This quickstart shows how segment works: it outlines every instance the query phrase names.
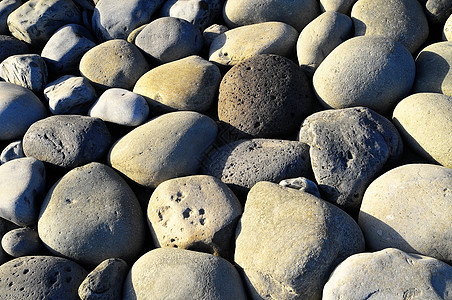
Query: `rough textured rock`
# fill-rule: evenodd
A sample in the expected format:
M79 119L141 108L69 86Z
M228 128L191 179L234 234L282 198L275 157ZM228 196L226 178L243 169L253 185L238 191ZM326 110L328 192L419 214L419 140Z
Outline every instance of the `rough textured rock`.
M431 93L418 93L410 96L402 100L396 107L393 114L393 121L408 146L425 158L433 162L441 164L452 169L452 153L451 149L452 141L452 97L441 94Z
M85 53L80 62L80 73L89 80L97 89L104 90L114 87L128 89L132 89L135 83L143 74L149 70L149 66L146 60L138 48L124 40L117 39L108 41L96 46Z
M24 157L25 155L23 152L22 141L21 140L12 142L5 147L2 151L0 155L0 164L3 164L11 160Z
M358 107L345 109L322 111L314 114L305 119L300 129L298 139L310 145L310 153L311 163L315 178L324 199L334 203L351 212L358 210L366 188L379 173L387 162L396 160L402 152L402 141L397 130L391 122L368 108Z
M20 158L8 162L0 166L0 217L10 221L20 226L34 225L36 224L42 197L45 191L46 173L44 165L42 162L34 158Z
M447 0L421 0L420 3L425 5L424 11L429 21L434 24L439 25L443 25L447 19L452 13L452 2Z
M392 111L396 103L407 96L413 84L415 76L415 65L414 60L410 53L399 43L386 38L374 36L363 36L349 39L338 46L325 58L316 71L313 77L313 85L318 99L326 108L341 108L357 106L366 106L382 114Z
M451 223L452 215L448 212L452 211L452 169L436 165L422 164L409 164L391 170L374 180L365 192L359 215L359 223L366 238L366 245L372 250L379 250L390 247L398 248L406 252L416 253L432 257L451 263L452 259L452 246L450 242L452 235Z
M7 19L10 13L11 13L16 9L23 4L23 0L2 0L4 1L0 1L0 33L1 35L5 35L9 34L9 31L7 23ZM2 60L0 57L0 61Z
M444 25L443 34L442 32L442 37L444 41L452 41L452 13L447 20Z
M104 92L91 107L89 111L89 116L99 118L105 121L127 126L138 126L145 122L149 114L149 107L145 99L140 95L129 91L125 89L115 88L111 88Z
M13 257L18 257L32 255L36 255L41 254L43 250L43 246L36 230L29 228L19 228L10 231L4 235L1 241L1 245L5 252Z
M151 111L158 111L167 112L173 110L188 110L200 112L206 112L216 99L219 85L222 77L220 71L216 65L198 56L191 56L156 67L144 74L137 82L133 90L134 92L144 96L152 110Z
M31 0L26 2L8 16L7 22L9 30L13 36L31 45L35 48L43 47L57 29L68 24L82 24L82 18L79 8L70 0Z
M298 33L296 29L289 25L281 22L265 22L256 24L248 25L243 26L229 30L220 35L211 43L209 51L209 60L218 64L226 66L233 66L244 60L259 54L274 54L289 57L292 53L298 37Z
M5 81L19 85L38 93L42 91L47 83L48 73L46 65L43 59L38 54L24 54L22 55L14 55L9 57L0 63L0 77L4 79Z
M123 179L113 170L109 167L99 163L92 163L73 169L61 178L50 190L44 200L39 217L38 226L38 233L47 248L53 253L67 257L83 264L94 266L106 259L118 257L130 261L138 256L144 241L145 227L143 215L138 201L133 192Z
M235 268L226 260L210 254L195 252L182 249L162 248L158 248L147 253L137 260L130 270L125 282L123 296L123 300L134 299L143 299L147 298L158 299L165 298L179 300L187 299L238 300L246 299L246 297L240 277Z
M355 36L382 36L399 42L404 46L413 54L425 41L429 34L429 28L427 20L421 5L418 0L359 0L354 4L351 12L351 16L353 20L355 32Z
M330 52L340 44L351 37L353 28L351 19L347 16L337 12L331 11L322 14L311 22L304 28L299 37L297 43L297 56L299 64L306 72L313 74L322 61L327 57Z
M109 164L130 179L144 186L154 188L163 181L177 177L196 174L199 168L202 157L216 138L217 126L213 120L199 113L186 111L188 112L174 112L162 115L136 128L115 143L112 147L108 156Z
M293 188L313 195L319 198L321 198L320 192L318 189L317 185L312 181L304 177L300 177L296 178L292 178L283 180L278 184L285 187Z
M329 11L333 11L349 15L350 12L352 7L356 2L358 0L320 0L320 8L322 12Z
M38 97L29 90L23 87L10 83L4 82L0 82L0 140L8 140L21 138L27 130L30 125L39 120L46 117L47 113L44 106Z
M331 271L341 262L349 256L364 250L364 240L361 230L351 217L335 206L307 193L268 182L259 182L249 192L243 215L239 223L236 233L236 242L235 261L241 271L253 299L319 299L324 285Z
M308 78L298 66L287 58L275 55L256 55L230 69L224 76L220 84L218 106L218 119L228 124L237 132L237 137L288 137L298 128L302 121L311 111L312 104L315 100Z
M452 97L452 72L451 68L452 64L452 41L446 41L432 44L423 49L418 55L415 60L416 66L416 76L413 87L412 93L430 92L435 93L441 93Z
M48 298L47 299L75 300L79 299L77 293L78 287L87 274L86 270L76 263L70 260L63 258L51 256L26 256L11 260L0 266L0 278L3 278L0 282L0 298L5 299L20 299L27 300Z
M203 40L200 30L192 24L185 20L172 17L163 17L157 19L150 23L136 36L135 45L152 58L158 63L165 63L183 58L189 56L198 54L202 48Z
M356 254L348 258L335 269L325 286L322 299L328 300L333 299L368 299L372 298L379 299L428 299L437 300L450 298L452 291L452 267L438 260L429 257L406 253L397 249L390 248L373 253L366 253Z
M13 37L6 35L0 35L0 63L7 58L11 56L16 55L25 54L29 52L27 45L23 42ZM2 4L4 0L1 2Z
M232 242L237 222L243 210L239 200L225 184L215 177L204 175L195 175L167 180L160 184L155 190L150 198L147 210L148 223L156 246L161 247L174 247L209 253L221 256L225 258L232 258L233 251Z
M309 148L307 144L295 141L267 139L252 139L250 140L241 140L227 144L216 149L206 156L202 164L201 172L214 176L230 186L235 191L240 193L246 192L259 181L270 181L276 183L283 179L292 177L303 176L311 177L311 172L309 158Z
M121 299L122 288L122 284L128 272L128 266L126 262L119 258L111 258L102 262L92 271L88 275L81 284L78 290L79 297L83 300L102 300Z
M66 168L71 168L91 162L101 158L106 152L111 143L111 136L105 124L100 119L77 115L56 115L39 121L32 124L25 134L23 140L23 149L26 156L31 156L55 166Z

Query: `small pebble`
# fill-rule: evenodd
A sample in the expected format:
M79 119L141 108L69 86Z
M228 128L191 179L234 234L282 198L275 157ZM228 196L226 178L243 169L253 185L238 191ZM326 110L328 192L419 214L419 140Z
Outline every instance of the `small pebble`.
M38 255L43 252L44 248L36 230L29 228L19 228L10 231L4 235L1 241L1 245L5 252L13 257L17 257L33 255Z
M3 149L0 155L0 164L3 164L11 160L21 158L25 156L24 152L23 154L23 149L22 140L18 140L20 141L16 141L12 142Z

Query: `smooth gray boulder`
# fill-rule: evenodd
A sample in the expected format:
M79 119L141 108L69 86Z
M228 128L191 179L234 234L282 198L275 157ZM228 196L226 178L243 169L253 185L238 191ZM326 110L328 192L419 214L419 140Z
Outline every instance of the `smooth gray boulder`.
M85 116L75 115L55 115L39 121L32 124L25 134L23 140L23 150L26 156L31 156L55 166L69 169L78 166L100 159L107 151L111 144L111 136L106 126L102 120Z
M145 254L134 263L127 277L124 285L123 296L123 300L140 299L161 299L165 298L177 300L192 299L233 300L243 300L247 298L239 275L234 266L225 259L209 254L196 252L182 249L164 248L157 248Z
M20 138L24 135L30 125L37 121L46 117L47 113L46 108L35 94L29 90L21 86L15 84L4 82L0 82L0 140L10 140Z
M343 299L425 299L438 300L449 299L452 292L452 267L436 259L419 255L406 253L395 248L389 248L377 252L356 254L348 258L335 269L324 288L322 300Z
M30 228L24 227L26 228L19 228L12 230L5 234L1 240L1 245L4 251L8 254L13 257L17 257L33 255L38 255L43 252L44 248L38 234L36 230Z
M111 166L133 181L146 187L154 188L163 181L177 177L197 174L203 156L209 149L217 135L217 125L212 119L197 112L185 111L183 112L173 112L159 116L136 128L117 141L111 148L107 159Z
M24 256L8 261L0 266L0 299L17 299L25 300L46 299L71 300L78 300L77 290L80 284L89 272L76 263L68 259L54 256Z
M315 178L324 199L338 205L349 212L355 212L359 209L363 195L367 187L388 162L395 162L402 153L403 146L401 138L397 130L391 122L382 116L367 108L359 107L337 110L326 110L313 114L304 120L299 132L298 140L310 145L310 153L311 163Z
M23 42L11 36L5 35L0 35L0 63L7 58L11 56L16 55L25 54L29 52L27 45ZM4 0L0 2L1 4Z
M38 226L38 233L45 246L53 253L64 256L85 265L96 266L106 259L118 257L130 262L139 254L144 243L145 229L144 217L139 202L131 189L121 177L114 170L107 166L99 163L92 163L73 169L64 175L49 191L43 203L39 217Z
M23 0L2 0L4 1L0 1L0 34L3 35L7 35L10 33L9 30L7 23L7 19L10 13L11 13L16 9L23 4ZM0 61L2 60L1 58Z
M249 192L242 217L236 230L236 247L234 260L242 274L252 299L319 299L329 275L337 265L349 256L364 250L364 239L360 228L352 218L337 207L319 198L307 193L268 182L259 182Z
M293 188L313 195L319 198L321 198L320 192L318 189L317 184L312 181L304 177L296 177L298 178L293 178L285 179L279 182L279 185L286 187Z
M47 67L42 57L36 54L25 54L21 55L14 55L9 57L0 63L0 77L4 79L5 81L19 85L31 90L36 93L41 93L47 83L48 73Z
M38 219L40 204L45 193L46 173L44 164L35 158L27 157L13 160L3 164L0 167L0 217L10 221L20 226L35 225Z
M329 11L333 11L348 15L349 15L353 5L355 4L357 0L320 0L320 8L322 12Z
M23 153L22 140L18 140L20 141L16 141L12 142L5 147L2 151L0 155L0 164L4 164L8 161L19 158L25 157L25 154Z

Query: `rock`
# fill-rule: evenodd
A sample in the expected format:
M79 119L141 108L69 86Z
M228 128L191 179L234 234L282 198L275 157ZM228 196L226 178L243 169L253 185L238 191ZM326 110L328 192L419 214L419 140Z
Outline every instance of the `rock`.
M137 35L149 24L145 24L140 26L135 29L128 35L127 40L130 43L135 44L135 42Z
M170 62L189 56L198 54L202 48L203 42L202 34L197 27L185 20L172 17L163 17L157 19L150 23L136 36L135 45L159 64Z
M5 82L0 82L0 140L10 140L20 138L22 137L30 125L39 120L46 117L47 112L44 106L38 97L29 90L21 86Z
M100 163L92 163L74 169L65 174L50 190L44 200L39 217L38 228L39 235L47 248L53 253L67 257L84 265L95 266L109 258L121 258L127 261L132 261L139 253L144 241L145 229L144 218L138 201L133 192L123 179L112 169Z
M331 11L338 12L343 14L350 15L351 7L355 4L357 0L320 0L320 10L323 12L327 11Z
M81 24L82 20L79 8L70 0L29 0L11 13L7 20L9 30L13 36L31 45L35 48L40 48L47 42L55 31L65 25L70 24Z
M381 114L391 112L396 103L408 95L415 79L415 63L410 53L399 43L386 38L374 36L362 36L347 40L334 49L323 61L317 69L313 77L313 84L318 100L327 108L342 108L358 106L366 106Z
M412 148L423 157L434 163L439 163L447 167L452 168L452 154L450 150L450 145L452 145L452 97L441 94L431 93L416 93L404 99L396 106L393 116L393 121L408 146Z
M150 198L147 210L148 223L155 243L157 247L174 247L209 253L227 258L232 258L233 250L232 239L234 235L237 222L242 213L242 207L238 199L226 185L215 177L204 175L195 175L167 180L158 185Z
M355 212L359 209L364 192L367 187L388 162L395 162L402 153L402 141L394 125L387 119L367 108L358 107L345 109L320 111L306 118L301 127L298 138L302 142L307 143L310 147L310 153L311 163L315 178L324 199L333 203L350 212Z
M31 156L55 166L70 169L100 159L106 152L111 143L111 136L105 124L100 119L77 115L55 115L34 123L27 131L23 139L23 150L26 156Z
M151 17L158 8L165 0L131 0L121 3L120 9L118 9L118 2L115 0L103 0L96 4L92 18L93 30L99 40L104 41L114 39L121 39L125 40L132 31L138 27L151 21Z
M42 91L47 83L48 71L44 61L38 54L26 54L22 55L13 55L4 60L0 65L0 77L4 79L5 81L19 85L38 93Z
M239 274L229 262L219 257L209 254L190 251L182 249L162 248L158 248L145 254L136 261L132 267L126 279L124 286L123 299L143 299L147 298L158 299L168 298L169 299L207 299L218 300L222 299L239 300L246 299L246 295Z
M39 206L45 191L46 173L44 165L42 162L34 158L28 157L13 160L3 164L0 167L0 217L10 221L20 226L35 225L37 221L39 210Z
M311 111L312 104L315 100L309 80L296 64L284 57L273 55L256 55L230 69L224 76L220 84L218 106L218 116L220 120L230 125L240 138L259 137L277 138L291 136L298 128L302 121Z
M144 74L136 83L133 92L140 94L145 97L152 111L157 112L166 112L174 110L188 110L200 112L204 112L209 109L216 99L219 85L222 77L220 71L216 65L198 56L189 56L157 67Z
M215 139L217 132L217 126L212 119L199 113L187 111L185 112L173 112L159 116L136 128L120 139L113 145L107 158L110 165L131 180L146 187L154 188L163 181L177 177L197 174L202 158Z
M25 157L25 154L23 153L22 140L18 140L20 141L16 141L12 142L6 146L3 150L0 155L0 164L4 164L8 161L20 158Z
M364 240L361 230L351 217L335 206L307 193L268 182L259 182L249 191L243 214L236 231L236 240L235 261L242 274L251 295L253 299L319 299L321 295L323 286L326 282L331 271L341 262L349 256L364 250Z
M452 13L452 2L447 0L423 0L419 2L423 3L426 2L424 11L429 21L434 24L442 26L450 16Z
M128 272L128 266L126 262L119 258L111 258L102 262L92 271L88 275L79 287L78 292L80 299L85 300L101 300L120 299L122 291L122 284Z
M292 54L294 48L298 37L298 32L291 26L281 22L266 22L262 23L243 26L229 30L218 36L211 44L209 52L209 60L215 63L226 66L232 66L244 60L260 54L275 54L288 57Z
M414 299L418 298L435 300L446 299L452 292L452 267L438 260L429 257L406 253L397 249L389 248L373 253L364 253L356 254L348 258L335 269L325 286L322 299L363 299L371 297L377 299Z
M0 239L3 238L4 234L6 234L8 230L7 225L8 222L5 219L1 218L0 219ZM2 247L0 247L0 265L1 265L7 261L8 260L9 260L8 256L4 251Z
M4 1L0 1L0 35L8 35L9 31L7 23L7 19L10 13L11 13L16 9L23 4L23 0L2 0ZM0 57L0 63L2 59Z
M85 53L80 62L80 74L85 77L98 89L103 90L114 87L128 89L132 89L135 83L143 74L149 70L149 66L146 60L137 47L123 40L116 39L108 41L96 46Z
M429 28L427 20L421 5L418 0L359 0L354 4L351 12L351 16L353 20L355 32L355 36L379 36L394 40L400 43L413 53L425 42L429 34Z
M431 44L422 50L415 59L416 67L416 76L412 91L412 93L430 92L435 93L441 93L452 97L452 72L451 68L452 64L452 41L447 41Z
M86 78L69 75L65 75L48 84L44 90L44 96L49 104L50 111L54 114L78 114L82 115L86 114L91 105L93 104L97 97L95 90Z
M239 193L245 193L259 181L269 181L277 183L283 179L292 177L303 176L311 177L311 171L309 159L309 149L308 145L296 141L267 139L253 139L249 140L241 140L229 143L214 150L203 160L202 164L201 173L208 174L214 176L226 183L235 191Z
M127 126L139 126L147 120L149 113L149 107L145 99L140 95L121 88L112 88L107 90L106 90L92 106L89 111L89 116L99 118L105 121Z
M318 16L319 12L319 5L317 1L313 0L302 0L294 1L282 0L226 0L223 12L223 17L228 26L235 27L271 21L276 21L283 22L294 27L297 31L301 31L308 23Z
M0 63L7 58L11 56L16 55L25 54L29 52L27 45L23 42L13 37L5 35L0 35ZM0 5L5 1L6 0L2 0L0 3Z
M40 299L59 299L74 300L79 299L77 293L78 287L87 274L86 270L76 263L70 260L64 258L51 256L26 256L11 260L0 266L0 295L0 299L21 299L25 300Z
M366 246L373 251L391 247L397 248L406 252L421 254L439 259L448 263L452 263L452 246L450 242L452 235L451 227L452 217L449 213L452 209L452 169L440 166L425 164L407 164L384 173L370 184L365 193L359 215L358 221L366 238Z
M321 198L321 196L317 186L314 182L304 177L298 177L296 178L286 179L279 182L279 185L286 187L293 188L313 195L319 198Z
M204 43L203 43L205 48L206 46L208 50L210 46L214 39L223 33L229 30L229 28L223 25L217 24L213 24L204 30L203 33Z
M445 23L442 35L443 40L446 41L452 41L452 14L451 14Z
M94 38L86 28L77 24L69 24L59 29L53 34L45 45L41 53L42 58L44 59L49 70L53 74L67 74L76 73L78 70L80 60L87 51L96 46Z
M329 11L322 14L306 26L301 33L297 42L297 56L300 67L308 73L313 74L316 69L329 53L340 44L351 37L353 28L351 19L347 16L337 12Z
M18 257L32 255L38 255L43 250L43 246L39 237L37 231L30 228L19 228L10 231L4 235L1 241L1 245L5 252L13 257Z

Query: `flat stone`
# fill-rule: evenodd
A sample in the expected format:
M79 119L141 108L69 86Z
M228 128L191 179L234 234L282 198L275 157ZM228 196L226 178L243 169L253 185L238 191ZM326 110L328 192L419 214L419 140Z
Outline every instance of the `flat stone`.
M5 81L19 85L38 93L41 93L47 83L48 73L46 65L43 59L38 54L24 54L22 55L13 55L4 60L0 65L0 77L4 79Z
M298 33L296 29L289 25L281 22L266 22L255 24L243 26L229 30L218 36L211 44L209 52L209 60L218 64L226 66L233 66L244 60L260 54L275 54L288 57L292 54L294 48L298 37Z
M145 99L140 95L121 88L112 88L105 91L92 106L88 112L90 117L96 117L108 122L128 126L139 126L147 120L149 113L149 107Z
M95 88L102 90L115 87L117 88L132 89L139 77L149 70L149 66L146 60L137 47L124 40L115 39L108 41L96 46L85 53L80 62L80 71L81 75L87 78L92 83Z
M442 36L443 40L446 41L452 41L452 13L446 21L444 25Z
M391 39L401 43L404 46L413 54L426 40L429 34L429 26L423 9L419 1L415 0L359 0L354 4L351 12L351 16L353 20L355 32L355 36L379 36Z
M222 77L219 68L212 63L198 56L189 56L157 67L144 74L136 83L133 92L137 93L145 97L152 111L157 112L166 112L174 110L188 110L200 112L204 112L208 110L217 98L218 89Z
M85 265L96 266L106 259L118 257L130 262L138 255L144 242L145 228L144 219L139 202L131 189L121 177L121 176L109 167L99 163L92 163L74 169L65 174L49 191L44 200L39 217L38 228L39 235L46 247L53 253L64 256Z
M18 140L20 141L16 141L12 142L5 147L2 151L0 155L0 164L3 164L11 160L20 158L25 157L25 154L23 153L22 140Z
M55 115L39 121L32 124L24 136L23 141L23 150L26 156L31 156L48 163L52 165L68 169L88 163L100 159L106 152L111 143L111 136L104 122L100 119L77 115Z
M7 23L7 19L10 13L11 13L16 9L23 4L23 0L2 0L4 1L0 1L0 35L7 35L10 33L8 27ZM0 63L2 61L1 57L0 59Z
M167 180L158 185L151 196L147 210L148 222L156 247L173 247L209 253L227 258L232 258L233 251L232 242L235 232L236 224L242 213L242 207L238 199L226 185L215 177L204 175L195 175Z
M186 112L174 112L162 115L134 129L115 143L110 150L108 158L109 164L131 180L146 187L154 188L163 181L177 177L197 174L202 158L214 141L217 133L217 127L214 121L208 117L196 112L184 111Z
M247 25L271 21L276 21L283 22L294 27L297 31L301 31L308 23L318 16L319 12L319 6L318 1L314 0L293 1L289 0L226 0L223 12L223 17L228 26L232 28Z
M358 221L365 235L367 247L372 250L379 250L390 247L397 248L410 253L416 253L440 259L448 263L452 263L452 246L450 242L452 235L451 223L452 215L448 212L452 211L452 169L436 165L422 164L407 164L389 171L374 180L367 189L361 207Z
M355 4L357 0L320 0L320 8L322 12L328 11L332 11L337 12L344 14L349 15L353 5Z
M364 238L359 227L351 217L337 207L310 194L290 188L283 187L277 184L266 182L259 182L249 192L242 217L236 230L236 247L234 259L253 299L319 299L330 272L341 262L349 256L364 250Z
M30 125L37 121L46 117L47 113L45 107L37 96L29 90L25 88L15 84L4 82L0 82L0 140L10 140L20 138L24 135Z
M36 230L29 228L25 227L12 230L5 234L1 240L1 245L5 252L13 257L18 257L32 255L38 255L43 252L44 247L43 246Z
M239 275L234 266L224 259L210 254L196 252L182 249L164 248L158 248L145 254L136 261L132 267L126 279L124 286L123 300L147 298L158 299L168 298L169 299L210 299L214 300L231 299L242 300L247 298Z
M335 269L324 288L322 300L339 299L363 299L367 298L384 299L429 299L436 300L447 299L452 292L452 267L443 262L429 257L406 253L397 249L389 248L373 253L364 253L356 254L348 258Z
M415 65L414 60L410 53L399 43L386 38L375 36L362 36L347 40L334 49L323 61L317 69L313 77L313 84L318 100L327 108L342 108L358 106L364 106L372 109L381 114L391 112L396 103L408 95L413 84L415 76Z
M293 62L284 56L268 55L257 55L244 61L230 69L224 76L220 84L218 106L218 119L228 124L237 132L237 136L243 138L256 137L277 138L290 136L296 131L304 118L311 113L312 105L315 101L310 82L301 69Z
M13 37L6 35L0 35L0 63L7 58L11 56L16 55L25 54L29 52L27 45L23 42ZM6 0L2 0L0 3L0 5L5 1Z
M393 124L382 116L367 108L358 107L338 110L327 110L316 113L306 118L301 127L298 138L302 142L307 143L310 147L310 155L313 172L323 198L338 205L349 212L355 212L359 209L363 195L367 187L382 170L386 163L396 161L402 153L403 145L399 134Z
M10 221L20 226L35 225L38 219L39 207L41 199L45 192L46 173L44 165L42 162L34 158L29 157L12 160L0 166L0 217Z
M76 263L68 259L59 257L49 256L24 256L8 261L0 266L0 278L3 278L0 282L0 298L5 299L21 299L26 300L43 299L45 298L75 300L79 299L77 293L78 287L87 274L86 270Z
M321 198L320 192L318 189L317 185L312 181L304 177L299 177L295 178L285 179L278 183L283 187L287 187L296 189L313 195L319 198Z

